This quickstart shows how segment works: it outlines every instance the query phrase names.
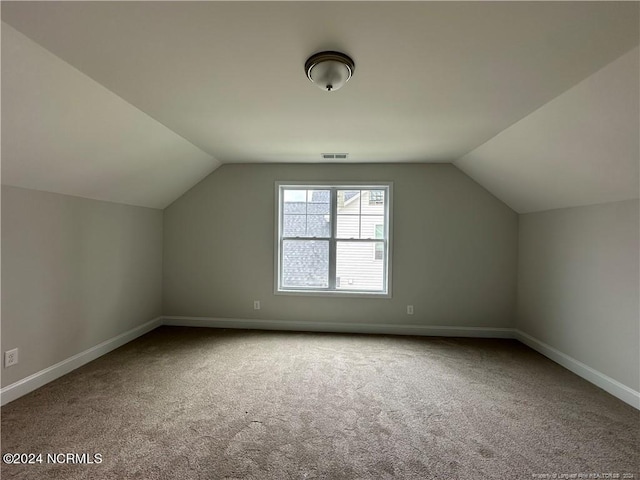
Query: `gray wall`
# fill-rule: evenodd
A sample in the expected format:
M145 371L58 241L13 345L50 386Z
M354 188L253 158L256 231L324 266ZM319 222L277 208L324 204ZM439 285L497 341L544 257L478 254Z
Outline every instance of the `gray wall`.
M19 365L1 370L3 387L161 315L162 253L162 211L17 188L2 186L2 351L19 347Z
M513 326L515 310L518 217L513 211L451 164L354 165L230 164L221 167L164 210L164 315L283 320L503 327ZM393 297L389 299L338 298L274 295L274 182L279 181L393 181ZM253 299L262 301L262 311L253 311ZM406 304L415 305L415 316L406 315Z
M520 216L518 302L517 328L543 342L630 387L638 391L640 384L639 357L640 318L639 309L639 200L626 201L528 214Z

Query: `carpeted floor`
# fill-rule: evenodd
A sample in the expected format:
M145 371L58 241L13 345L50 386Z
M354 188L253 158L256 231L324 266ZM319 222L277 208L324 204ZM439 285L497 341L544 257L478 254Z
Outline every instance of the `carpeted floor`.
M640 478L639 457L640 412L585 381L516 341L249 331L162 327L2 408L2 453L43 453L43 464L1 466L2 479L391 479L488 479L579 478L605 478L592 475L613 474L607 478ZM47 453L102 455L101 464L47 464Z

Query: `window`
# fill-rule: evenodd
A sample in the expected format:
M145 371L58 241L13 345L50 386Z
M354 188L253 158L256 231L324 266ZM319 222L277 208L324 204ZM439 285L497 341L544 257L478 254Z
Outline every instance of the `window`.
M391 184L343 185L304 185L277 183L277 209L276 293L389 295L390 247L390 218Z
M384 191L380 190L371 190L369 196L369 204L372 205L379 205L384 204Z
M375 260L384 260L384 244L380 243L375 243L375 251L374 256ZM380 239L384 238L384 225L378 224L375 227L375 238Z

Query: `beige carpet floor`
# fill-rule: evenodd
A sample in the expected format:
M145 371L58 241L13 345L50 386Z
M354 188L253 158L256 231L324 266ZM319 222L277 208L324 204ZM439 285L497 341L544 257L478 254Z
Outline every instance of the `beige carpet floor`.
M162 327L1 408L1 453L65 453L101 455L102 463L86 464L43 464L1 466L2 479L485 479L584 478L639 478L639 412L516 341L226 330Z

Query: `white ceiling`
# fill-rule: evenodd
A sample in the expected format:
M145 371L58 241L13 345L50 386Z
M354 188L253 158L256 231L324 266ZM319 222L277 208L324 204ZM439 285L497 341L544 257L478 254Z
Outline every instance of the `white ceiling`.
M459 159L639 44L638 4L634 2L2 2L2 19L43 47L90 78L111 92L114 109L91 105L88 78L83 99L76 98L78 87L55 81L49 92L75 104L80 112L70 124L58 124L54 105L48 110L35 99L5 103L8 96L28 98L49 83L26 78L14 67L22 62L19 55L5 61L5 40L3 34L3 183L8 169L14 169L19 182L32 178L39 158L60 135L79 152L90 152L97 168L105 167L113 157L131 158L137 147L152 149L162 145L149 139L129 143L113 142L114 137L131 131L123 108L132 108L155 126L163 125L192 144L191 154L163 151L156 168L171 177L175 169L197 181L220 162L319 162L321 152L349 152L352 162L450 162ZM342 90L328 94L310 85L303 72L304 60L312 53L325 49L341 49L356 61L355 76ZM111 196L115 202L142 181L120 164L110 178L92 180L118 193ZM494 166L483 160L472 170L470 153L459 165L477 179ZM524 207L498 187L486 186L515 209L540 208L529 199ZM69 159L67 150L53 151L47 161L57 167ZM170 201L188 182L158 187L157 191L173 189L163 201ZM6 130L23 132L19 140L5 150ZM43 172L40 189L65 183ZM37 129L22 117L38 117L42 108L48 112ZM512 161L525 177L529 154ZM7 70L16 78L7 91L4 84ZM80 119L93 136L75 128ZM34 72L44 68L34 54ZM205 151L207 167L195 160ZM75 195L74 180L63 188ZM139 160L121 161L132 169ZM93 158L96 151L109 158ZM496 176L494 183L509 182ZM115 131L101 126L107 121Z

